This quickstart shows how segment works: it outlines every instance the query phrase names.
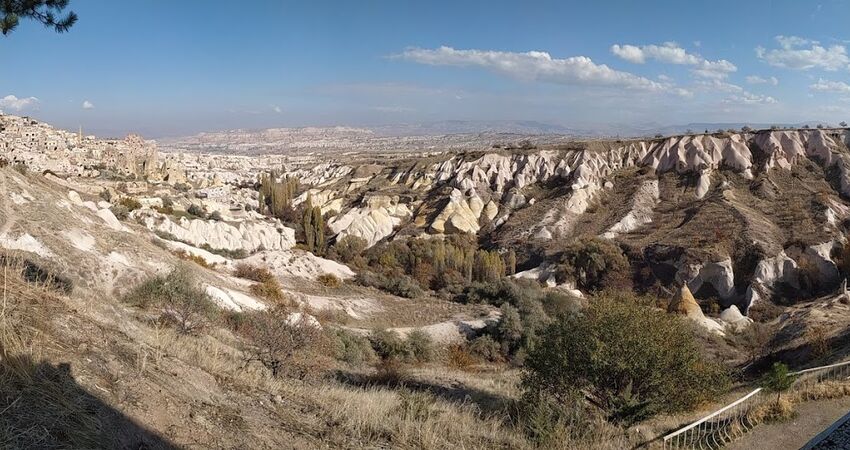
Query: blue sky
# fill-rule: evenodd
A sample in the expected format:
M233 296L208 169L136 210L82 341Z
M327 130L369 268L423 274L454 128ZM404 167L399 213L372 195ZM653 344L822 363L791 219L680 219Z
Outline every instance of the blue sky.
M83 127L99 134L121 135L131 130L155 137L231 128L346 124L362 126L442 120L534 120L574 127L591 127L603 124L680 124L690 122L743 122L850 121L849 1L551 1L320 1L300 2L245 0L233 11L232 2L143 0L139 1L71 0L71 7L81 18L69 33L60 35L27 21L6 38L0 37L0 110L13 114L29 114L65 128Z

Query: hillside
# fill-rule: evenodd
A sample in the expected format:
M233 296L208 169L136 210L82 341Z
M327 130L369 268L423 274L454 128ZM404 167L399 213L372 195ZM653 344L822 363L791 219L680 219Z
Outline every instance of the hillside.
M648 140L577 140L475 144L471 150L373 151L359 147L342 151L254 156L213 152L160 152L156 144L136 136L105 140L60 130L30 118L0 115L0 241L5 303L0 316L0 377L0 412L0 443L9 447L202 448L319 448L390 447L549 448L619 448L649 439L726 398L720 380L685 409L663 410L631 423L596 412L552 435L532 428L523 380L549 326L606 305L622 305L627 317L648 318L693 340L696 352L735 374L735 387L750 383L761 367L779 358L797 367L840 359L846 350L848 253L845 247L850 203L850 137L845 129L785 129L672 136ZM207 137L200 147L242 145L240 138Z

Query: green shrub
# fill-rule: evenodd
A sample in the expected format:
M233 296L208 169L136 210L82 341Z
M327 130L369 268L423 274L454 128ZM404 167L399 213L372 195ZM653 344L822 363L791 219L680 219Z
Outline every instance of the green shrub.
M220 212L216 210L217 211L214 211L207 217L211 220L217 221L221 221L223 220L222 216Z
M122 205L114 205L109 209L117 219L122 220L127 220L130 211L126 207Z
M331 340L335 358L345 362L354 367L359 367L365 364L370 364L378 358L368 338L340 329L328 330L329 339Z
M599 238L583 238L569 245L561 255L561 262L558 269L558 278L562 281L573 280L577 287L585 291L596 292L606 288L621 289L631 289L631 268L628 260L619 247L610 241Z
M206 209L199 205L193 203L187 208L186 212L190 215L203 219L207 219L207 213Z
M352 263L357 257L361 256L364 251L367 247L368 242L364 239L360 237L351 235L347 235L336 242L332 248L334 255L341 261L345 263Z
M386 330L375 330L369 336L369 340L376 354L383 360L390 360L409 361L412 357L412 352L408 342L400 337L397 332Z
M357 274L354 281L364 286L377 288L398 296L408 298L416 298L421 297L424 293L417 283L409 277L404 275L389 277L382 274L378 274L368 271L364 271Z
M609 421L630 424L659 413L672 413L689 409L719 393L727 387L728 379L724 369L704 356L693 334L691 326L680 317L668 315L654 308L639 305L612 294L595 297L581 315L564 315L543 331L540 344L535 347L527 358L523 384L527 394L535 397L548 396L563 402L585 395L604 411Z
M141 308L154 307L162 310L162 318L175 324L182 333L191 333L204 326L209 319L213 318L217 310L212 300L195 280L194 276L188 267L180 265L166 275L158 275L149 278L139 285L135 287L123 297L124 301Z
M418 362L428 362L432 360L434 355L434 346L433 341L430 335L421 330L417 329L410 332L407 337L407 345L413 358Z
M471 341L469 345L469 350L472 355L480 359L491 362L500 362L503 358L501 344L497 342L489 335L482 335Z

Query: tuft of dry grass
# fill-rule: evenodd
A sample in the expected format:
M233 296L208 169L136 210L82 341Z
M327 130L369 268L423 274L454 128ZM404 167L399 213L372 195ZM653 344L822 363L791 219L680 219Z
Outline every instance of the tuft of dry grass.
M794 417L794 404L789 398L779 398L763 403L755 407L748 413L747 417L750 423L755 424L786 421Z
M262 283L271 280L276 279L268 268L256 266L243 262L237 264L234 271L234 276Z
M341 286L342 282L338 277L332 274L325 273L318 276L317 281L324 286L333 289L337 288Z

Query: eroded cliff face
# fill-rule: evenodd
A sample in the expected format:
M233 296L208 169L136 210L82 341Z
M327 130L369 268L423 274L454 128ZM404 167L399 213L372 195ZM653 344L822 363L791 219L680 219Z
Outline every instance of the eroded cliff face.
M847 148L848 134L844 129L800 129L669 137L665 139L618 142L587 142L565 149L547 149L521 153L448 154L435 160L387 163L363 176L354 176L358 168L328 164L329 172L309 171L313 198L320 198L325 212L340 212L328 222L335 236L361 236L371 245L394 236L403 227L406 236L472 233L504 246L532 242L546 254L555 254L560 244L583 235L596 235L632 247L646 247L655 243L683 248L687 261L673 260L665 262L698 295L711 285L711 294L725 301L737 301L743 309L779 288L799 287L799 265L822 283L833 284L840 280L831 253L844 234L842 222L850 212L850 153ZM790 244L799 248L792 257L785 252Z

